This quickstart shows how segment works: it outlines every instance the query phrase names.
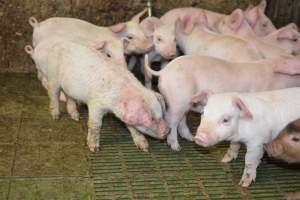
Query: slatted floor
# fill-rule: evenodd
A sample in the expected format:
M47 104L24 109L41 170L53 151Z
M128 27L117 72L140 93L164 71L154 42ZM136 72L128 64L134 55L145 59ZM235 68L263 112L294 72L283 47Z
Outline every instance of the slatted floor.
M0 74L0 195L0 199L7 199L11 200L20 199L112 199L250 199L283 199L285 193L300 188L300 166L289 167L265 158L257 171L257 181L248 189L241 188L237 185L242 174L245 149L243 149L238 159L229 164L223 164L218 162L226 150L227 144L225 143L209 149L205 149L185 140L179 140L183 150L179 152L172 152L165 142L149 139L150 147L150 153L142 152L135 147L128 132L123 124L111 115L105 117L101 133L101 152L94 154L90 154L85 144L87 115L86 111L82 110L82 117L80 123L72 122L64 111L61 119L54 123L50 118L47 110L48 104L48 98L36 79L34 75L10 74ZM199 116L191 114L189 118L189 124L194 131L199 121Z

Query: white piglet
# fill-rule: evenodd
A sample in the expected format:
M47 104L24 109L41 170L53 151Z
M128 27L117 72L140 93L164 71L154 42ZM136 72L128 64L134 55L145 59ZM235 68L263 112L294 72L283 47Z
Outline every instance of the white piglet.
M48 93L50 100L50 111L53 119L58 119L60 114L58 96L59 92L62 91L66 94L67 99L76 100L87 104L89 112L87 143L91 151L97 151L99 147L100 135L100 131L103 116L109 112L114 114L125 123L132 135L134 141L138 147L144 150L148 150L148 144L144 136L139 134L137 130L156 138L163 139L168 131L163 117L164 101L161 95L144 87L125 67L121 67L106 57L102 56L97 50L80 44L69 42L63 42L55 45L50 52L48 60Z
M256 93L230 93L216 94L209 96L203 95L201 99L205 105L200 125L197 130L195 138L195 142L201 146L208 147L216 144L222 141L232 141L230 146L222 161L228 162L234 159L238 156L238 152L240 148L240 143L245 144L247 149L245 157L245 166L243 175L240 182L240 186L248 187L256 177L256 170L261 161L264 151L264 144L271 142L280 132L286 125L300 117L300 88L291 88L287 89L278 90Z

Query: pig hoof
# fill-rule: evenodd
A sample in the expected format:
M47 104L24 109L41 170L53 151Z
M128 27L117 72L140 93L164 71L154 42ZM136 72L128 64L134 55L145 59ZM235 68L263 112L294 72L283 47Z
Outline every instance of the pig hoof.
M59 118L59 113L51 113L52 119L54 120L58 120Z
M221 161L221 162L226 163L227 163L231 161L236 159L238 157L234 155L231 155L225 154L222 160Z
M99 146L97 145L90 145L88 144L90 151L94 153L98 152L99 148Z
M79 113L73 113L69 115L71 116L71 118L76 121L79 121L80 116Z
M136 140L134 140L134 142L137 147L138 148L145 152L148 152L149 147L148 140L147 142L146 138L142 137Z
M249 187L254 179L252 177L248 177L246 178L242 178L240 181L239 185L243 187Z
M170 145L172 150L175 151L180 151L181 149L180 145L177 143L172 144Z

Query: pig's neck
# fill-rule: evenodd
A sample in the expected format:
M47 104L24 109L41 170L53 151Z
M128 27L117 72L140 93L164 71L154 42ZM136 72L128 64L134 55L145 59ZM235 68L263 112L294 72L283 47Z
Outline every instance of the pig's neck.
M276 137L279 133L286 125L300 117L300 93L298 88L297 92L295 89L295 94L289 93L281 94L276 93L266 92L240 95L241 100L242 100L253 115L253 120L240 120L240 123L238 131L239 132L236 136L231 139L238 140L246 143L250 141L257 136L263 138L263 142L265 143L269 142ZM293 95L292 97L289 95Z

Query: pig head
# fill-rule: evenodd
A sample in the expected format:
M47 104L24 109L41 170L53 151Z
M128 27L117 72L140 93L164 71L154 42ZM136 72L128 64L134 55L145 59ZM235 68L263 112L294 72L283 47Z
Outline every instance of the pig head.
M265 15L266 5L267 7L267 2L266 0L262 0L257 6L253 7L250 8L245 11L245 16L247 21L253 30L256 35L260 37L263 36L265 36L276 30L275 26L273 24L269 18Z
M171 59L175 57L176 57L176 45L174 32L170 27L170 26L165 25L159 18L153 17L147 17L141 22L141 26L143 29L147 37L153 42L155 51L160 54L163 58L167 59Z
M193 98L193 101L205 105L203 114L201 120L200 126L198 127L197 132L195 138L195 142L201 146L208 147L216 144L219 142L226 140L230 140L231 136L238 134L238 129L240 120L252 120L253 116L241 99L230 94L222 97L217 94L209 97L209 93L205 92L201 92Z
M120 119L127 124L133 126L142 132L150 136L155 138L162 139L167 135L168 129L165 120L163 119L164 107L165 107L163 98L160 94L152 92L152 91L148 94L144 96L143 95L134 93L131 89L129 89L121 95L118 101L122 104L121 108ZM127 91L131 90L131 92Z
M144 33L139 23L140 23L140 17L145 14L147 10L145 9L133 17L132 18L131 20L126 22L122 22L118 24L110 26L109 29L110 30L115 33L119 37L124 37L128 44L126 45L125 52L127 54L133 54L131 53L139 54L143 54L149 51L152 47L152 43L148 39Z
M284 129L280 132L279 136L270 143L269 143L265 145L265 149L269 156L278 159L285 161L289 163L300 163L300 119L297 120L290 124Z

